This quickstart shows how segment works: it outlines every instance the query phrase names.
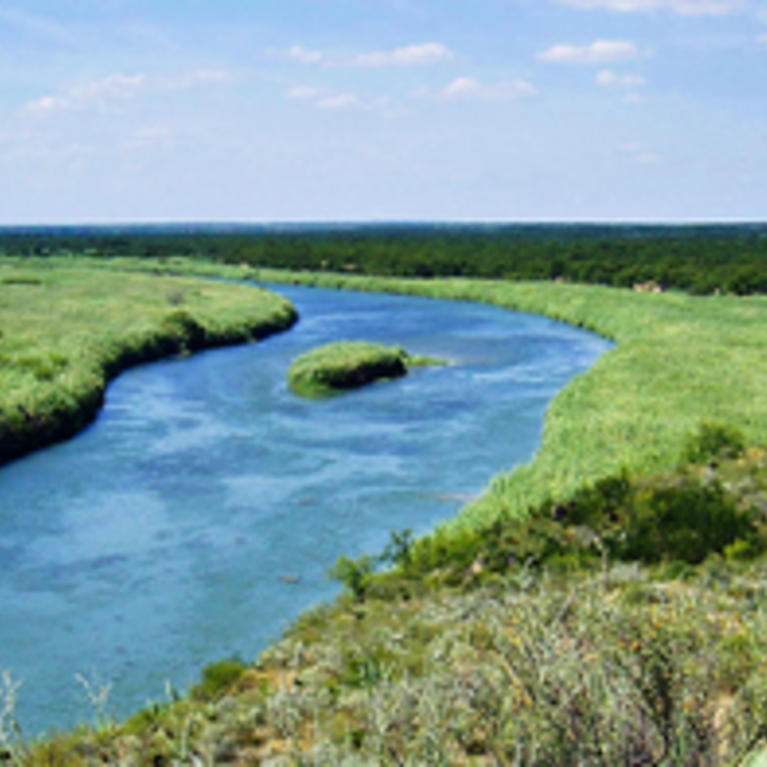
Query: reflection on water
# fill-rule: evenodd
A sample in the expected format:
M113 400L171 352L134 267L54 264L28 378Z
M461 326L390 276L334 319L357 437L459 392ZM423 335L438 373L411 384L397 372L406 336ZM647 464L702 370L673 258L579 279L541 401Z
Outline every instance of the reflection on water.
M236 654L250 660L306 607L336 593L325 573L339 555L382 550L390 531L410 528L421 534L452 515L496 473L528 459L538 443L545 407L557 391L574 375L587 369L610 345L597 337L544 319L471 304L389 296L279 287L298 307L302 320L293 330L256 345L207 352L191 358L152 364L129 371L110 385L106 406L97 422L77 438L0 469L0 665L24 680L18 713L28 735L52 726L68 726L91 715L74 673L114 683L111 706L121 716L161 696L166 678L182 689L194 682L204 663ZM414 370L408 377L318 402L296 399L286 388L286 372L294 356L328 341L356 338L404 345L412 353L448 358L452 367Z

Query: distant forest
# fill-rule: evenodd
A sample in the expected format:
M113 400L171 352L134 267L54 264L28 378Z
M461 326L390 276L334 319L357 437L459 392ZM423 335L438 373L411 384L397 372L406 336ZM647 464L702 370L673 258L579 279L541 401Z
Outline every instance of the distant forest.
M651 281L664 288L676 288L696 294L710 294L718 291L738 294L767 293L767 224L724 225L585 225L581 224L493 225L384 224L380 225L180 225L84 227L0 227L0 256L42 256L80 254L101 257L129 256L158 259L180 256L295 270L321 270L410 277L465 276L507 280L554 279L628 287Z

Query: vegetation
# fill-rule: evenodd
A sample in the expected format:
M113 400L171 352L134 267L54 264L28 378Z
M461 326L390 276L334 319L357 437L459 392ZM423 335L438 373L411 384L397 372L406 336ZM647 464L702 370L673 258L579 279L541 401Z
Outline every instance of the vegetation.
M767 400L761 395L767 385L767 357L761 352L767 343L767 328L762 320L767 310L767 298L726 296L695 297L679 293L640 293L630 290L546 282L512 283L463 279L439 280L412 280L258 270L249 272L252 278L358 290L385 291L439 298L475 301L543 315L594 331L618 343L592 369L569 384L553 401L547 414L541 445L532 462L494 480L480 500L466 507L449 527L474 526L487 523L500 514L520 516L549 497L567 498L583 485L627 469L636 474L652 474L674 468L685 453L685 444L704 418L737 429L747 444L761 444L767 431Z
M322 397L348 389L357 388L381 379L394 379L405 375L410 367L441 363L426 357L412 356L401 347L389 347L379 344L357 341L346 341L329 344L310 351L297 358L290 367L288 376L291 389L299 395L309 397Z
M767 386L767 359L761 351L767 344L767 326L763 323L767 297L710 296L701 298L676 292L652 293L550 281L517 283L468 279L407 279L295 272L226 265L177 258L166 260L91 259L94 268L150 271L154 273L189 273L271 283L281 282L365 291L380 291L493 304L509 309L540 314L594 331L615 341L617 347L601 358L592 369L572 382L555 398L547 414L541 445L533 462L494 479L482 497L462 510L449 528L485 524L500 514L520 516L549 497L568 497L585 484L620 472L624 467L636 474L652 474L673 469L686 453L686 442L705 419L735 430L746 444L761 444L767 431L767 400L761 395Z
M54 261L3 259L0 263L0 459L0 464L40 447L75 434L94 418L102 403L106 382L131 364L198 349L259 339L290 326L297 315L288 301L267 292L241 286L186 279L88 269L81 260Z
M627 474L583 489L567 502L565 517L553 505L538 512L564 531L556 554L534 562L516 555L532 531L494 525L473 533L469 557L456 550L424 567L423 545L396 534L388 553L395 569L373 576L370 557L340 561L335 571L351 588L337 603L305 614L284 638L249 668L234 659L208 667L191 697L154 704L123 725L111 722L15 750L20 765L172 764L593 765L655 765L756 764L767 752L767 559L756 556L763 545L767 495L767 451L750 449L741 457L703 466L687 465L659 478L635 478ZM679 560L674 545L646 557L645 550L594 545L616 528L611 512L643 508L662 516L670 507L689 508L689 489L708 490L712 516L724 522L689 562ZM656 529L636 529L636 541L655 545ZM744 554L741 540L760 542ZM689 530L684 520L670 532ZM739 520L734 536L727 519Z
M341 558L332 573L348 587L338 602L307 614L251 667L234 658L208 668L191 696L152 705L124 725L100 719L94 727L29 745L17 740L12 718L14 683L8 678L0 731L9 761L27 765L156 764L294 764L755 765L767 758L767 451L752 447L766 442L767 331L763 321L767 298L640 292L546 281L521 283L459 279L414 280L334 274L300 274L171 258L138 263L114 260L99 267L199 273L479 301L542 314L596 331L616 341L617 346L552 402L536 460L494 481L481 500L425 539L414 541L407 531L395 534L382 557Z
M720 291L742 294L767 292L767 227L762 224L661 226L560 224L554 225L379 225L326 227L208 226L0 228L0 255L41 256L79 254L110 257L139 257L154 260L181 256L263 267L407 277L442 277L455 276L515 280L560 279L617 286L654 285L704 294Z

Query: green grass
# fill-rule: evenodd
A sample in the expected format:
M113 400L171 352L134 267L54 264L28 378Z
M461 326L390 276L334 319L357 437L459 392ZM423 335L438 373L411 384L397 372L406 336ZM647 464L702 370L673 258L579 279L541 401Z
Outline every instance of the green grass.
M451 585L426 580L406 597L350 593L333 604L305 613L286 635L250 667L233 658L208 666L189 697L153 704L122 725L103 717L96 727L17 748L19 765L179 764L368 765L602 765L743 765L767 752L767 559L713 555L697 566L668 558L650 568L637 561L604 560L589 568L531 567L521 563L490 572L487 550L496 548L493 530L487 530L478 559L486 568L468 565ZM748 448L741 457L719 460L716 466L683 466L664 479L641 478L635 487L642 494L650 487L681 488L695 477L763 525L767 492L767 451Z
M767 564L742 565L713 560L685 579L667 580L661 571L621 564L594 575L516 575L505 583L461 591L443 591L405 601L371 600L362 607L349 602L306 614L283 641L271 647L252 668L209 668L205 678L222 681L204 700L185 699L154 704L123 725L111 722L29 746L23 765L185 764L356 765L603 765L741 765L745 756L764 752L767 729Z
M339 341L312 350L296 358L291 365L288 374L289 386L294 393L307 397L319 397L331 395L340 391L360 387L378 380L399 378L407 373L404 349L360 341Z
M101 405L107 381L132 364L197 349L254 340L290 326L297 318L293 307L281 297L249 287L184 278L122 273L92 268L78 259L19 261L0 259L0 463L75 433L92 420Z
M311 398L325 397L346 390L360 387L381 380L392 379L404 376L409 368L445 364L438 360L423 356L412 356L400 347L391 347L380 344L361 341L339 341L312 350L296 358L289 369L288 378L290 388L297 394Z

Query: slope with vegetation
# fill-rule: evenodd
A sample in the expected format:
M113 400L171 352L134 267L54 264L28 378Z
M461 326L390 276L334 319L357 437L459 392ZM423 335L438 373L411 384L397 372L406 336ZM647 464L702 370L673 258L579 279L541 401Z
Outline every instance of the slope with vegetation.
M234 658L209 666L190 696L155 704L120 726L104 718L98 727L15 749L19 765L175 764L352 765L645 765L759 764L767 750L767 563L763 556L767 503L767 452L737 449L703 465L683 465L663 476L638 478L625 474L583 490L570 500L564 517L546 505L533 514L525 530L507 520L463 537L468 556L456 546L438 562L426 562L423 542L413 545L406 534L395 535L385 557L395 568L373 576L368 559L340 561L335 572L350 588L336 604L306 613L286 635L251 667ZM638 517L626 540L614 546L617 525L634 514ZM668 544L657 548L657 523L664 525ZM694 517L699 508L708 514L705 533ZM556 546L529 549L551 533ZM709 439L705 432L693 441L696 446ZM713 427L716 442L723 430Z

